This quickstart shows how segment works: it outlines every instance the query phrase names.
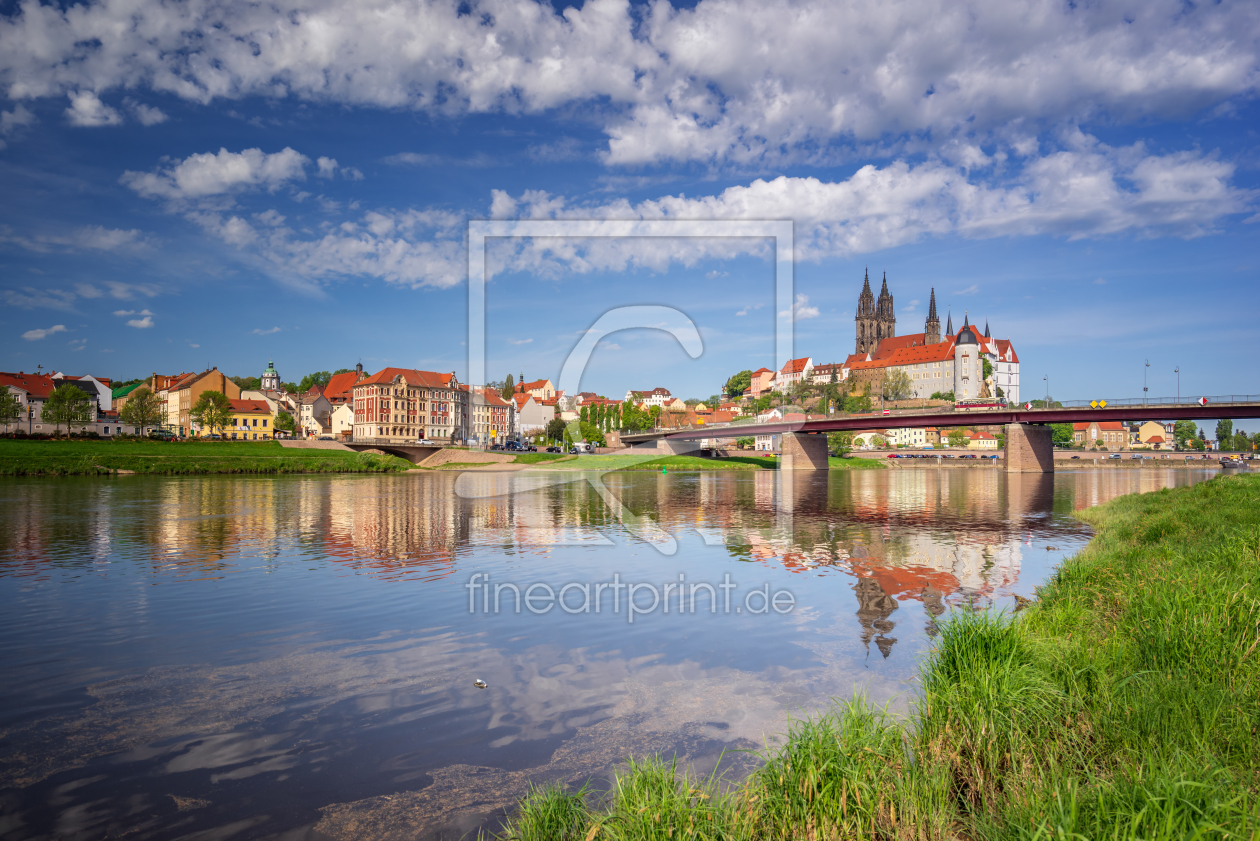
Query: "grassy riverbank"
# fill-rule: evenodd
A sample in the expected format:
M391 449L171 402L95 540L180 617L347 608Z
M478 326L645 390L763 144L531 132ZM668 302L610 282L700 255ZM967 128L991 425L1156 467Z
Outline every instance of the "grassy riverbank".
M784 747L766 752L766 764L735 792L723 795L711 780L677 779L669 766L653 761L631 764L618 780L607 808L590 808L588 801L557 789L539 790L524 801L504 837L518 839L878 838L883 839L1257 839L1260 827L1260 476L1228 476L1189 487L1123 497L1082 514L1099 532L1084 552L1066 562L1031 607L1014 617L957 611L942 625L937 644L922 667L919 698L907 720L895 720L857 700L792 727Z
M412 467L407 461L393 456L371 455L338 450L284 448L277 442L190 441L185 442L84 440L40 441L0 440L0 475L99 475L125 471L140 474L264 474L372 472L400 472Z

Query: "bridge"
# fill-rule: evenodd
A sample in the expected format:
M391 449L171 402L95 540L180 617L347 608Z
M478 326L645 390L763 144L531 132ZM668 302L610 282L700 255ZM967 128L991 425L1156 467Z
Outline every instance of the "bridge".
M1260 418L1260 395L1231 395L1183 400L1167 398L1107 401L1105 405L1077 401L1070 403L1055 402L1047 408L1026 408L1024 403L996 409L972 410L949 407L885 410L881 412L803 420L708 425L680 430L658 430L621 435L622 443L680 454L697 449L701 440L718 440L760 435L782 435L782 469L803 470L827 470L826 433L890 428L943 427L998 425L1006 426L1004 468L1009 472L1053 472L1053 448L1050 424L1102 421L1241 419Z
M414 464L418 464L443 449L441 445L422 445L414 443L401 444L397 443L392 443L387 439L373 439L369 438L343 442L343 446L355 451L378 450L404 459Z

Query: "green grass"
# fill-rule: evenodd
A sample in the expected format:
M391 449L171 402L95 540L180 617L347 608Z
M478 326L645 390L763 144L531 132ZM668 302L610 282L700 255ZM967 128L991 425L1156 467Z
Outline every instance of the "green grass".
M1260 476L1227 476L1188 487L1123 497L1082 513L1099 531L1085 551L1066 562L1029 608L1017 615L958 610L940 624L936 644L921 666L918 697L908 718L896 720L859 698L813 718L793 722L783 746L765 751L765 763L740 787L722 796L710 782L700 787L658 762L631 763L605 806L583 803L582 838L915 839L1260 839ZM525 801L513 826L520 828L537 802ZM551 837L518 831L517 841Z
M779 459L764 457L741 456L722 458L703 458L685 455L670 455L627 465L619 469L626 471L641 470L651 470L660 471L663 467L667 470L684 471L740 470L777 469Z
M400 472L413 466L401 458L336 450L283 448L278 442L188 441L183 442L86 440L34 441L0 439L0 475L100 475L122 470L143 474L178 474Z
M887 469L887 460L851 456L842 458L829 456L829 469L851 470L856 469Z

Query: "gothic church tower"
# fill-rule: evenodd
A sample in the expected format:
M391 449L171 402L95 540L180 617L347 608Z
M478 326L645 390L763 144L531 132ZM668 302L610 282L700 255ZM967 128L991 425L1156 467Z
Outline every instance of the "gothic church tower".
M869 272L864 278L864 285L861 293L855 318L856 326L856 353L872 353L879 340L877 326L875 301L869 283Z
M928 314L925 325L925 336L924 341L925 345L933 345L941 342L941 327L937 313L934 292L932 287Z
M896 336L895 325L896 321L893 303L893 296L888 292L887 281L885 272L881 293L876 308L876 315L879 339L890 338Z

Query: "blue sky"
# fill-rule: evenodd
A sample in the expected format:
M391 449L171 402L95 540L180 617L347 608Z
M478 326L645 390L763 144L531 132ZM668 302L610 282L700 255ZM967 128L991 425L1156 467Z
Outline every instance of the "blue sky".
M864 269L889 278L901 332L920 332L931 287L942 311L988 323L1020 353L1025 397L1050 389L1060 399L1140 396L1146 359L1152 393L1189 393L1260 393L1251 359L1259 337L1257 148L1260 11L1253 2L860 2L706 0L684 7L601 1L566 8L528 2L172 2L107 0L78 6L0 3L0 370L58 369L123 378L206 368L257 376L272 357L285 378L364 363L467 372L465 223L470 219L793 219L796 239L796 353L834 362L854 349L853 313ZM667 303L698 323L706 351L692 361L669 336L651 331L621 332L597 349L582 387L611 395L662 385L683 396L708 396L735 370L773 365L773 267L765 241L503 242L492 247L486 349L490 375L555 376L580 333L610 306Z

